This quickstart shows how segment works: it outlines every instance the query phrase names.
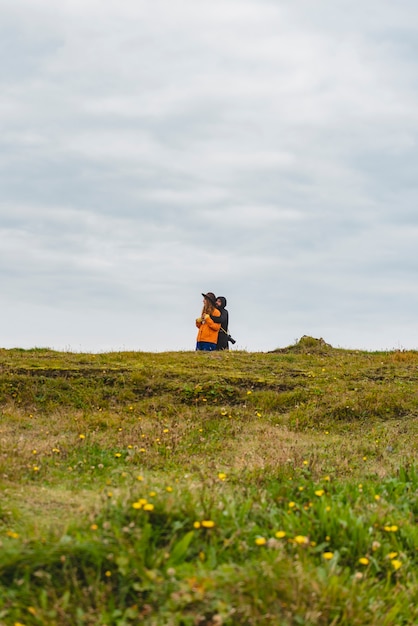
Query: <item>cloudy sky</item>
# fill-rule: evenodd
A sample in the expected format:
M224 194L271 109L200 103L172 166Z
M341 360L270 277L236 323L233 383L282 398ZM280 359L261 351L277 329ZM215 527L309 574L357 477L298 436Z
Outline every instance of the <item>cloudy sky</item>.
M376 350L418 348L418 3L412 0L116 0L0 0L0 198L1 346L99 352L110 350L194 350L202 290L227 297L231 329L240 350L264 351L292 344L304 334L321 337L336 347Z

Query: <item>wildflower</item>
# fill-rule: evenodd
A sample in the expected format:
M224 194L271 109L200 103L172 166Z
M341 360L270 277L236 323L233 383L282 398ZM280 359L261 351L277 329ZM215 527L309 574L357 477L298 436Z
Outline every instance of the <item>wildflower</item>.
M139 451L140 452L142 453L146 452L145 448L140 448Z
M137 477L138 482L139 481L143 481L143 476L139 475Z
M133 447L130 443L127 447L128 449L132 449Z
M363 456L363 461L366 461L367 460L367 456Z
M206 557L205 553L202 551L200 552L199 553L199 558L202 562L205 561Z
M363 565L368 565L369 563L369 559L366 557L360 557L358 560L359 563Z
M378 550L381 546L380 542L376 541L373 541L372 546L372 550L374 551ZM396 556L396 553L395 554Z
M226 409L223 408L221 411L221 415L223 416L227 415L227 413Z
M174 490L173 489L171 486L167 486L166 489L167 492L170 493Z
M395 571L396 571L402 566L402 562L399 560L393 559L391 562L392 565Z
M288 507L290 508L294 508L296 505L296 503L292 501L290 503L289 501Z
M90 529L94 531L98 530L98 525L96 524L92 524L90 527Z
M309 463L307 460L304 460L303 463L303 465L307 466Z
M286 536L286 532L281 530L282 531L278 531L275 533L275 537L279 539L284 538Z
M150 503L145 503L143 507L144 511L153 511L154 509L154 505Z
M298 488L301 493L304 489L304 488L305 487L301 486Z
M195 529L199 529L201 526L201 525L200 521L195 521L193 525Z
M323 489L320 489L315 491L315 495L319 497L323 496L325 492Z
M296 535L294 539L294 542L299 545L305 545L309 543L309 541L308 537L300 535Z
M388 558L390 559L394 559L397 555L398 557L398 553L396 552L391 552L388 554Z
M168 427L167 429L166 427L163 431L163 433L168 433L169 431Z
M84 438L85 440L85 435L83 434L79 434L79 439L83 440Z
M265 545L267 542L265 538L260 536L261 537L256 537L255 542L256 545L261 546Z
M32 454L35 455L37 454L37 450L35 448L33 451L32 449Z
M249 389L247 392L247 395L251 395L252 393L251 389L250 391Z
M34 472L38 472L40 470L39 466L33 466L33 470Z
M331 511L331 506L327 505L329 506L326 506L325 510L328 512Z
M396 525L388 525L384 527L384 530L387 532L397 532L398 530L398 526Z
M121 453L115 453L115 455L113 455L117 458L120 458L122 456Z
M333 552L324 552L322 555L325 560L331 560L333 558L334 554Z
M225 481L227 477L227 475L225 473L221 472L219 474L218 472L218 477L221 481Z
M329 482L330 482L331 479L329 475L328 475L324 477L323 480Z
M107 577L111 577L112 576L112 572L109 570L108 569L105 573L106 578Z
M202 527L207 528L212 528L215 526L215 522L211 520L203 520L201 523Z
M261 417L261 413L258 411L257 410L256 415L257 417Z
M154 497L156 496L156 492L154 491L150 491L149 494L150 497Z
M18 539L19 538L19 534L14 531L7 531L7 536L14 539Z
M381 499L380 495L376 494L374 497L375 501L379 501Z

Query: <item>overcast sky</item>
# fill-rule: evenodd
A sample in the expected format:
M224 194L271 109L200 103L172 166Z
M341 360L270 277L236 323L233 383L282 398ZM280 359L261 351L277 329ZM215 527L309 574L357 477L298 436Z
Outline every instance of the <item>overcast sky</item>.
M203 290L227 297L231 331L240 350L263 351L291 345L304 334L321 337L336 347L366 349L418 349L418 3L414 0L123 0L0 0L0 197L1 347L44 347L81 352L195 350L195 319L201 311Z

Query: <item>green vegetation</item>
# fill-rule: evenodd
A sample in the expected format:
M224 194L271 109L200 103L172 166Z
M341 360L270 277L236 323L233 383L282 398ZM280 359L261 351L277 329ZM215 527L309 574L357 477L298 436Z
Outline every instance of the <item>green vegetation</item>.
M334 349L325 343L306 337L294 346L270 353L144 353L74 354L47 350L0 350L0 626L130 626L315 625L378 626L413 625L418 623L418 466L418 352L402 351L372 353Z

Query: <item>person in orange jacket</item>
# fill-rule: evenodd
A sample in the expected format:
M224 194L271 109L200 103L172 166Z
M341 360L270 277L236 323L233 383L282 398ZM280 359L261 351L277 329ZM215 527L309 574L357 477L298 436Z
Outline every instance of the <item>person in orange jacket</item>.
M216 306L216 296L211 292L204 294L202 292L203 300L203 309L200 317L196 319L196 327L198 328L198 332L196 346L196 351L213 351L217 349L217 343L219 330L221 326L220 322L216 323L212 318L220 318L220 313Z

